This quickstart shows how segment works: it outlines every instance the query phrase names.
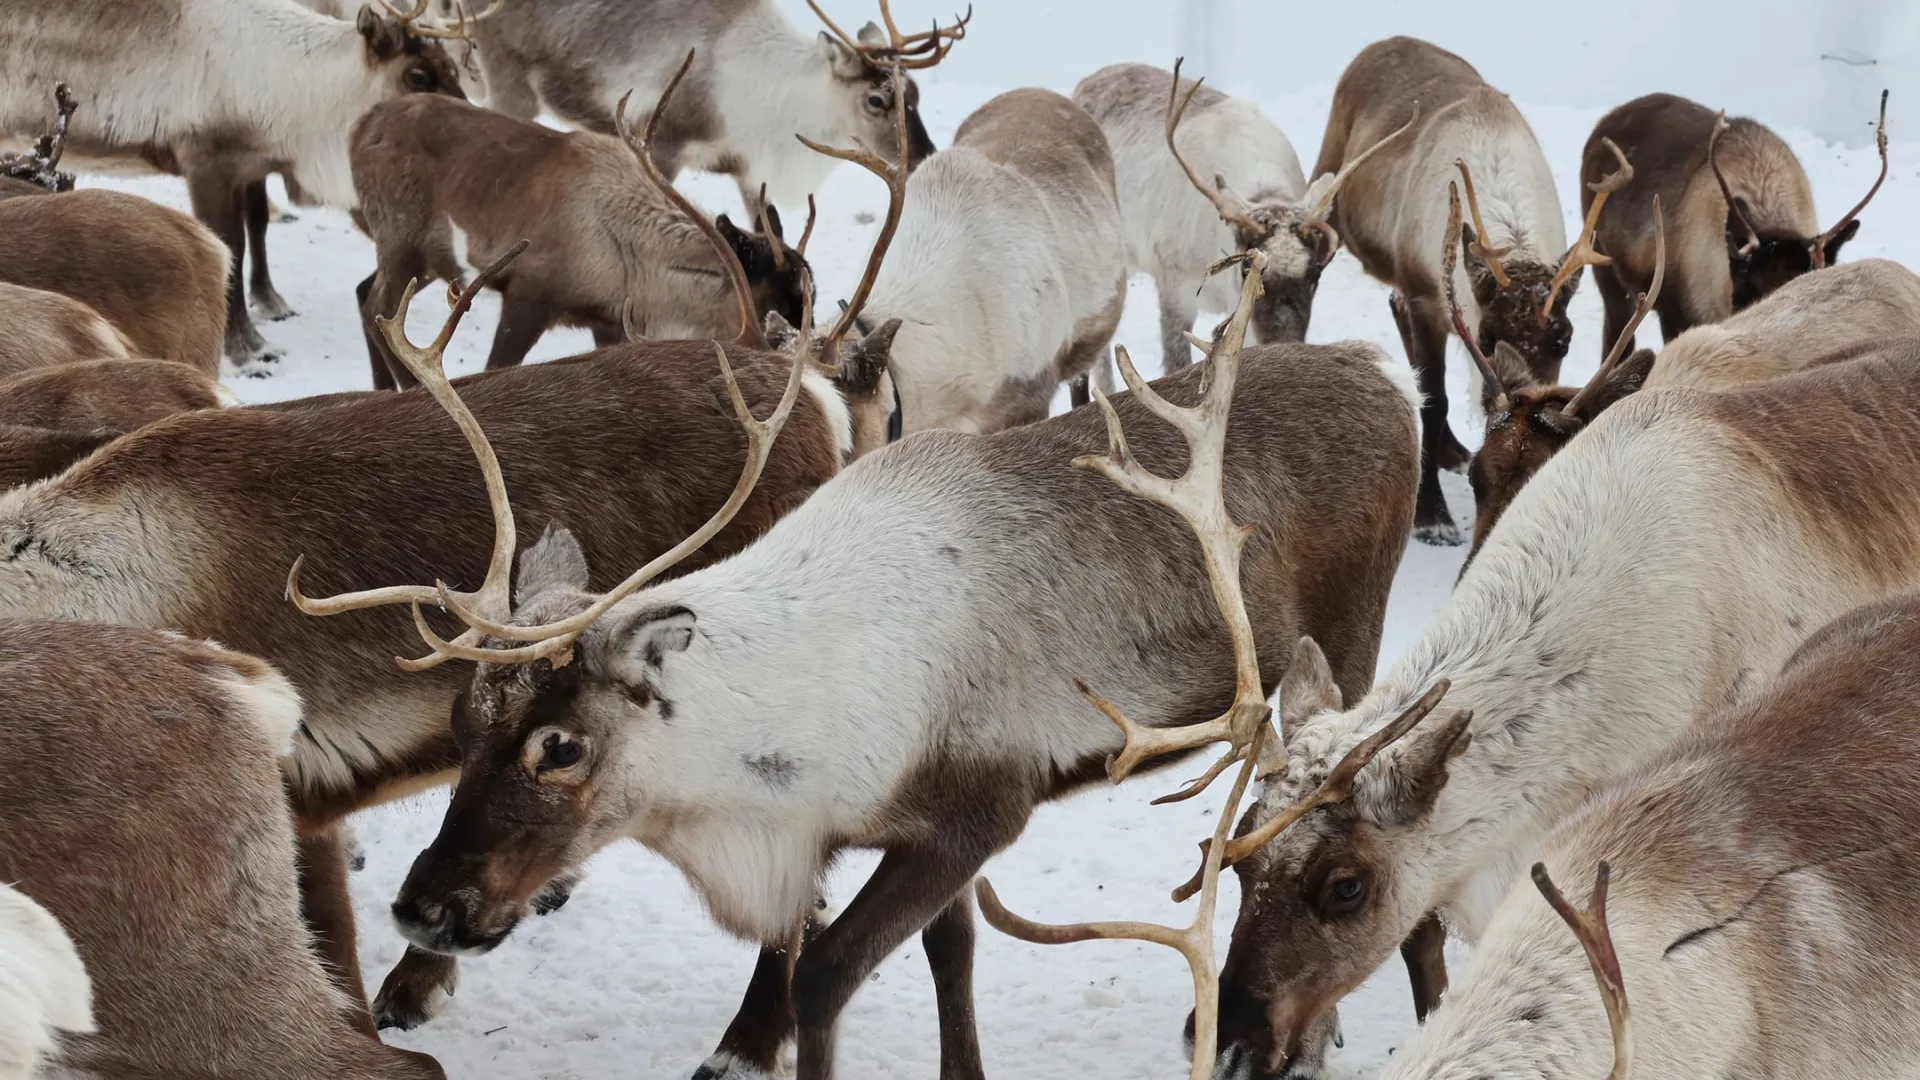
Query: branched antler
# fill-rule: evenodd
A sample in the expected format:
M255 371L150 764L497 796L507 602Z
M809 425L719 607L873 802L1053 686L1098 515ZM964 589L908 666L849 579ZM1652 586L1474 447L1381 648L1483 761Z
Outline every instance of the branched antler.
M1717 153L1721 138L1730 128L1724 109L1718 114L1708 145L1708 162L1729 209L1738 219L1747 237L1740 250L1740 255L1748 254L1758 246L1759 235L1747 213L1743 201L1735 196L1720 165Z
M1470 357L1485 383L1496 396L1505 393L1505 389L1468 325L1458 304L1454 278L1462 232L1461 204L1458 186L1449 182L1450 207L1449 215L1443 235L1442 278L1451 321L1457 335L1467 347ZM1465 170L1464 162L1460 162L1463 174Z
M1580 233L1552 280L1548 296L1539 315L1542 326L1549 322L1560 292L1588 266L1611 266L1612 258L1598 252L1594 246L1598 219L1610 196L1625 188L1634 179L1634 169L1619 146L1609 138L1602 138L1602 144L1615 158L1619 167L1615 172L1588 185L1588 190L1595 195Z
M1195 189L1209 200L1222 220L1258 244L1271 233L1271 228L1256 218L1250 206L1226 193L1221 185L1206 183L1180 153L1176 141L1176 133L1193 99L1204 83L1204 78L1195 80L1182 98L1179 87L1184 56L1175 60L1164 130L1166 143L1174 159Z
M1886 114L1889 92L1883 89L1881 97L1876 142L1881 164L1879 175L1866 196L1831 228L1812 240L1810 248L1813 269L1823 269L1827 264L1827 245L1850 225L1873 199L1887 178L1889 169L1888 148L1888 138L1886 128Z
M1611 1031L1614 1048L1614 1061L1607 1080L1627 1080L1630 1073L1634 1047L1630 1019L1630 1011L1618 958L1611 936L1606 908L1611 869L1608 862L1602 861L1598 866L1589 907L1584 911L1574 908L1552 881L1544 863L1534 863L1531 873L1537 888L1574 933L1583 948L1600 990Z
M815 0L807 0L809 7L836 38L870 65L901 70L918 70L932 67L944 59L955 43L965 38L973 12L971 4L964 16L956 16L955 25L942 29L937 22L931 31L906 34L899 29L891 14L889 0L880 0L880 8L889 41L886 45L869 44L843 31L823 10Z
M1495 248L1489 246L1490 238L1482 216L1470 170L1464 159L1456 159L1455 164L1461 175L1476 234L1470 245L1470 252L1486 264L1498 287L1504 289L1511 286L1511 278L1506 272L1502 259L1513 251L1513 247Z
M71 119L78 106L67 83L57 83L55 87L56 116L53 131L39 137L27 153L0 155L0 176L25 181L55 192L69 191L73 188L75 179L72 174L60 172L57 167L63 155Z
M1638 297L1634 314L1612 346L1595 374L1562 409L1563 415L1577 416L1592 400L1634 343L1638 328L1657 303L1663 286L1666 257L1664 221L1660 199L1656 193L1652 201L1655 224L1656 264L1649 289Z
M1313 205L1308 209L1301 229L1322 231L1327 237L1329 257L1339 246L1339 235L1331 226L1330 219L1338 192L1356 170L1384 148L1388 144L1410 131L1418 124L1421 114L1421 104L1416 100L1412 107L1412 114L1405 124L1384 136L1362 153L1343 163L1329 183L1322 189Z

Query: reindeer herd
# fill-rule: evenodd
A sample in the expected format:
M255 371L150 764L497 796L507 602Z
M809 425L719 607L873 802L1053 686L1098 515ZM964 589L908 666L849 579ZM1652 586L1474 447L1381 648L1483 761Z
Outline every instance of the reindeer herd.
M1259 107L1155 66L1113 65L1064 94L1023 88L990 99L936 149L913 80L965 39L974 13L908 32L893 19L806 36L768 0L499 0L478 13L440 0L342 9L324 0L9 0L0 19L0 271L0 1078L441 1078L439 1063L378 1036L432 1022L470 959L565 903L595 851L632 838L679 868L719 925L763 950L702 1080L834 1075L838 1016L880 963L918 932L936 989L942 1080L984 1077L973 999L974 916L1035 945L1132 938L1180 951L1196 990L1186 1030L1194 1080L1308 1080L1326 1074L1341 1000L1399 950L1423 1028L1386 1071L1408 1080L1889 1076L1920 1072L1920 922L1909 914L1920 854L1920 550L1920 276L1882 259L1835 265L1872 194L1824 231L1794 154L1765 126L1659 93L1609 112L1583 154L1581 228L1569 245L1549 163L1521 113L1463 58L1407 37L1368 46L1341 77L1312 172ZM1168 802L1231 785L1182 901L1197 899L1190 925L1032 922L979 874L1046 802L1212 749L1220 756ZM299 203L346 207L375 250L358 297L374 389L242 408L217 379L282 361L252 322L288 314L266 268L270 175ZM354 812L449 784L452 804L391 906L409 949L369 996L349 889ZM889 201L862 277L830 323L816 325L812 191L844 160L884 181ZM1407 363L1367 343L1304 344L1323 271L1343 248L1388 287ZM1472 547L1443 613L1376 679L1388 596L1409 538ZM1166 377L1149 385L1112 341L1134 271L1155 278ZM1594 378L1562 387L1571 295L1591 267L1607 314ZM75 181L62 162L179 173L195 216ZM486 373L450 380L443 354L478 293L503 296ZM1451 338L1472 358L1487 434L1472 454L1451 433L1443 375ZM673 186L683 168L733 176L748 226L705 214ZM830 919L822 879L845 850L881 853L865 886ZM405 330L422 286L443 282L451 313L425 346ZM593 352L522 367L553 326L590 328ZM1438 486L1440 468L1468 470L1477 516L1463 537ZM1228 868L1241 883L1230 948L1217 957L1212 930ZM1447 936L1476 946L1450 982ZM1664 348L1635 347L1656 314Z

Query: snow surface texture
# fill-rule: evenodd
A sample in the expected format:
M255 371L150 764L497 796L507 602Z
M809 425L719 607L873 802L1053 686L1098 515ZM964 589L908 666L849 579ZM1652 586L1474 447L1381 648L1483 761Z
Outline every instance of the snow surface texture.
M528 922L495 954L463 962L459 990L439 1019L392 1042L436 1055L454 1078L538 1080L687 1077L708 1056L733 1013L754 961L754 948L717 931L676 870L636 845L622 845L597 857L565 910ZM1000 1077L1132 1080L1186 1076L1179 1034L1192 999L1185 964L1169 950L1125 942L1039 948L1006 938L981 925L977 968L978 1022L989 1074ZM1011 908L1039 919L1140 918L1184 922L1192 916L1169 901L1168 889L1188 876L1228 785L1223 780L1206 799L1159 809L1147 804L1190 774L1179 768L1040 808L1023 838L986 868ZM231 376L227 382L245 401L260 402L370 385L352 287L373 268L372 247L338 211L307 209L272 233L277 286L301 314L261 329L288 354L264 377ZM938 1026L929 978L916 938L880 968L847 1010L840 1028L840 1075L850 1080L937 1077ZM354 821L369 863L353 880L366 973L374 989L402 952L386 911L413 857L433 838L445 807L443 792L369 812ZM884 189L865 172L843 167L822 191L813 257L825 299L850 291L884 207ZM1333 1052L1330 1069L1337 1078L1373 1076L1415 1029L1406 977L1396 958L1345 1002L1345 1048ZM1403 355L1387 309L1387 292L1345 255L1333 261L1318 294L1310 338L1320 343L1361 337ZM1883 256L1920 266L1920 144L1895 142L1892 174L1845 257ZM1382 669L1391 664L1445 603L1464 551L1410 544L1399 574L1383 643ZM1824 223L1844 212L1869 187L1878 163L1871 150L1838 150L1802 132L1781 130L1809 170ZM1555 169L1570 237L1577 228L1576 172L1582 145L1602 110L1523 107ZM1333 88L1262 102L1312 162ZM1136 279L1119 336L1150 376L1157 370L1159 333L1151 283ZM928 127L943 146L966 115L996 90L935 81L922 98ZM1571 303L1576 333L1566 378L1587 379L1601 355L1599 300L1588 282ZM447 356L456 374L480 370L497 316L498 302L488 293L465 322ZM1479 438L1464 356L1456 346L1448 376L1455 430L1471 447ZM185 209L185 189L175 180L86 177L82 183L124 187ZM691 175L685 187L712 210L739 210L732 183ZM875 861L861 854L844 860L830 882L836 905L850 899ZM428 340L446 312L438 288L424 290L411 323L416 340ZM545 360L592 348L585 331L555 331L532 354ZM1473 500L1461 476L1442 475L1457 520L1470 523ZM1218 939L1223 957L1238 896L1231 873L1225 876ZM1908 127L1896 98L1894 130ZM1203 333L1219 313L1202 313ZM790 223L804 211L782 207Z

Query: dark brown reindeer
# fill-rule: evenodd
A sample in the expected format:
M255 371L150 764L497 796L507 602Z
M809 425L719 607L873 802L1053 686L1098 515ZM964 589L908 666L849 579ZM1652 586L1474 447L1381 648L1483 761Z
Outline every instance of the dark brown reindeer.
M1464 181L1473 221L1463 240L1468 323L1486 354L1506 342L1539 379L1555 380L1573 334L1565 309L1583 268L1595 259L1586 236L1568 250L1551 171L1527 122L1506 96L1487 84L1467 61L1423 41L1398 36L1369 46L1349 65L1338 84L1314 176L1336 174L1369 148L1382 148L1347 175L1328 220L1368 274L1392 286L1391 309L1426 402L1423 409L1423 472L1414 533L1428 543L1455 544L1462 542L1438 483L1438 469L1464 469L1470 458L1448 427L1444 360L1451 327L1440 262L1447 184L1457 176ZM1409 123L1413 131L1382 146L1389 135ZM1622 159L1615 184L1632 176Z
M0 380L0 423L62 429L134 429L178 413L236 404L236 399L208 374L182 364L142 359L108 359L43 368Z
M724 215L712 221L674 188L653 162L658 120L694 59L691 52L638 140L625 126L623 101L619 138L587 132L564 132L445 97L422 94L377 105L353 125L350 150L362 226L375 242L378 268L359 288L376 387L408 386L412 377L384 351L371 320L389 314L410 279L462 281L470 268L485 266L520 239L533 241L527 253L497 278L502 309L487 368L515 366L553 325L587 325L601 346L621 342L629 331L651 337L725 338L764 348L763 314L776 311L790 323L799 323L807 270L804 255L785 244L777 209L766 208L762 234L742 233Z
M0 620L0 845L0 877L56 916L83 957L92 988L92 1030L62 1037L40 1075L81 1076L141 1080L223 1076L283 1080L321 1076L343 1080L445 1080L441 1068L428 1056L385 1046L354 1024L351 1006L330 981L303 925L281 755L291 751L301 723L301 697L286 677L257 659L171 633L90 623ZM5 1036L0 1032L0 1074L11 1076Z
M1656 196L1668 208L1671 249L1670 280L1657 308L1664 340L1671 341L1692 327L1726 320L1802 274L1835 264L1841 247L1858 232L1858 217L1887 176L1886 96L1883 92L1877 136L1882 172L1865 198L1831 228L1820 233L1812 191L1802 165L1784 141L1756 121L1739 117L1730 121L1699 104L1668 94L1647 95L1613 110L1598 122L1582 156L1583 212L1590 212L1597 199L1591 186L1610 168L1609 140L1623 149L1641 171L1635 183L1609 200L1598 216L1594 247L1611 257L1595 264L1595 281L1606 307L1605 342L1616 342L1634 310L1634 294L1647 290L1654 270L1652 210Z

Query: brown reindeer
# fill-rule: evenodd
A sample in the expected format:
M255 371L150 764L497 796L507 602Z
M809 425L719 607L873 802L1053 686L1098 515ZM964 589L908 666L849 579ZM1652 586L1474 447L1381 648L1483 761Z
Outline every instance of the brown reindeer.
M85 303L59 293L0 282L0 378L37 368L105 358L126 358L132 354L132 344L103 315Z
M1441 249L1448 182L1463 180L1474 220L1463 236L1466 318L1484 353L1505 342L1539 379L1555 380L1573 334L1565 307L1593 253L1584 239L1567 251L1560 207L1550 169L1528 124L1508 97L1486 84L1467 61L1425 42L1400 36L1369 46L1356 57L1339 81L1314 176L1336 174L1375 146L1379 150L1347 174L1327 220L1368 273L1392 287L1391 309L1423 394L1423 473L1414 531L1425 543L1461 543L1439 485L1437 470L1465 468L1470 457L1448 428L1444 375L1451 316L1444 298ZM1623 159L1613 184L1624 184L1631 174ZM1410 123L1410 134L1387 142L1388 136Z
M60 474L90 454L124 434L121 430L108 428L89 430L62 429L0 424L0 491Z
M499 277L503 309L487 364L489 370L516 365L552 325L590 326L599 345L619 343L628 330L651 337L734 338L761 346L762 315L773 310L792 323L800 322L805 257L785 244L777 209L766 209L764 234L743 234L724 215L712 222L654 170L648 142L584 132L564 132L445 97L420 95L378 105L353 125L350 156L361 203L358 219L375 243L379 269L360 288L376 387L411 384L411 376L382 349L371 319L390 313L410 278L463 280L470 266L485 266L520 239L532 241L528 252ZM744 276L753 307L739 306L736 273Z
M0 381L0 423L66 429L113 428L131 430L178 413L235 404L233 396L202 371L170 361L111 359L70 364L28 372Z
M188 216L140 197L105 190L91 189L37 197L0 200L0 282L54 292L90 306L119 330L134 355L182 362L213 375L218 374L226 316L228 253L219 238Z
M445 1073L427 1056L382 1045L352 1023L353 1006L330 981L301 921L293 834L279 757L291 750L301 722L300 695L285 677L260 660L176 635L102 624L0 621L0 843L0 877L49 910L73 938L91 979L94 1033L65 1035L49 1064L54 1074L151 1080L215 1076L365 1080L441 1080Z
M1507 506L1539 468L1608 407L1644 386L1683 386L1709 390L1726 390L1861 356L1891 341L1920 334L1920 276L1887 260L1864 260L1803 275L1723 323L1697 326L1672 340L1657 355L1644 348L1623 356L1638 321L1623 328L1608 359L1583 388L1533 382L1529 372L1497 352L1491 360L1492 377L1483 380L1483 400L1488 418L1487 434L1468 471L1477 505L1471 560ZM1641 317L1657 307L1663 288L1637 306Z
M1692 327L1726 320L1802 274L1836 263L1840 248L1858 232L1858 217L1886 177L1885 94L1882 99L1878 140L1883 169L1871 192L1832 228L1820 233L1812 191L1804 169L1786 143L1760 123L1743 117L1728 121L1700 104L1668 94L1652 94L1621 106L1600 119L1586 145L1580 178L1586 186L1601 179L1612 164L1608 141L1622 148L1639 170L1636 182L1613 197L1598 214L1594 246L1610 258L1595 265L1595 282L1606 308L1605 343L1615 343L1633 312L1635 294L1646 291L1654 270L1652 206L1656 196L1667 207L1670 250L1669 281L1657 308L1664 340L1671 341ZM1597 197L1590 186L1583 188L1582 213L1591 213Z

